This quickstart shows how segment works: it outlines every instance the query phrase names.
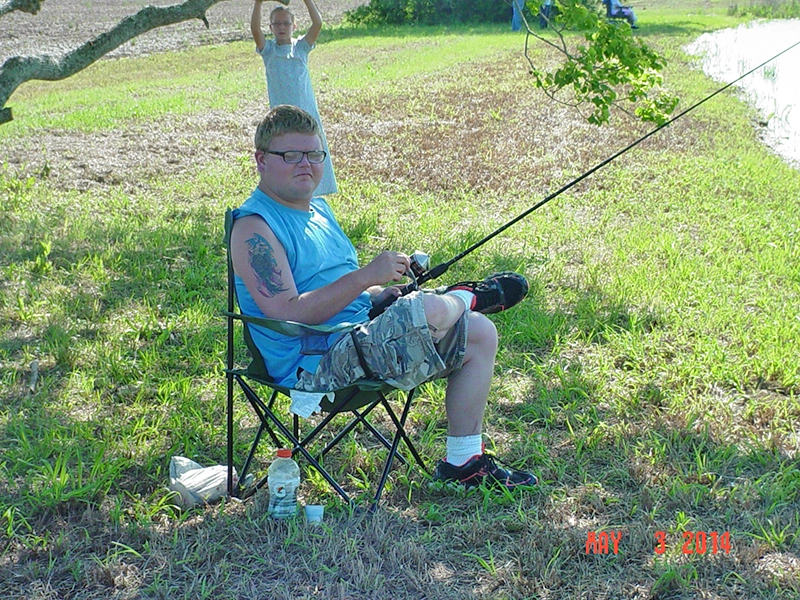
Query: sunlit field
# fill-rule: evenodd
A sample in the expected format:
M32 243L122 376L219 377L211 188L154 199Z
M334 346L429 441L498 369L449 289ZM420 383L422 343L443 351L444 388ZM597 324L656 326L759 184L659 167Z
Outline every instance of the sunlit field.
M223 214L244 201L256 183L251 134L267 108L263 67L248 41L143 57L104 61L65 81L27 83L11 97L15 120L0 128L0 451L0 578L5 598L533 599L568 598L797 598L800 594L800 174L761 142L757 114L731 92L717 96L541 208L454 265L432 287L511 268L527 275L532 291L514 310L492 316L502 339L484 432L488 450L541 478L536 489L506 494L482 488L466 495L431 488L422 469L395 467L377 513L349 509L304 463L300 501L326 504L323 526L268 518L266 489L249 498L181 512L167 489L170 456L182 455L205 465L225 464L225 300ZM444 262L651 129L619 111L602 128L588 124L579 110L553 102L533 86L522 53L525 35L502 27L329 29L311 56L311 71L341 191L328 199L365 262L384 249L427 251L433 264ZM652 0L637 7L641 38L666 57L665 84L687 108L718 88L681 49L702 33L742 22L720 2L684 7ZM380 474L384 453L359 432L325 461L364 507ZM444 385L423 386L409 417L409 429L429 466L445 454ZM256 420L237 398L237 454L241 461ZM530 58L544 65L559 60L544 44L531 41ZM275 450L268 441L256 460L263 475Z

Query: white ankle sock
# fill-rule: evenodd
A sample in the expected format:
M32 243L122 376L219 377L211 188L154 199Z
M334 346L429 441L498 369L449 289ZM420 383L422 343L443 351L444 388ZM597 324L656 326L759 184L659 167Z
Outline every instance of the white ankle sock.
M449 295L455 296L459 298L463 301L465 306L465 310L470 311L474 303L476 298L474 294L466 290L455 290L447 292L448 296Z
M447 436L446 441L446 456L445 461L454 466L460 466L464 464L474 456L483 453L482 438L481 433L476 435L460 436Z

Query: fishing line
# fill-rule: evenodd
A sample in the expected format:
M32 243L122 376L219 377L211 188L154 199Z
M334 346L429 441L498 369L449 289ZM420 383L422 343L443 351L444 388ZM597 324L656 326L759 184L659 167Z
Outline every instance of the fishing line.
M487 242L577 184L653 135L741 80L800 44L798 41L704 98L622 149L563 186L559 189L466 249L445 263L441 263L417 277L416 284L420 285L430 280L437 278L447 271L451 266Z
M746 72L657 127L563 186L559 189L503 225L449 260L419 274L414 281L401 287L401 295L405 295L415 290L424 283L437 278L446 272L451 266L507 229L543 206L614 160L627 152L656 133L735 84L741 80L800 44L798 41L762 63ZM397 298L391 296L374 307L371 316L379 314Z

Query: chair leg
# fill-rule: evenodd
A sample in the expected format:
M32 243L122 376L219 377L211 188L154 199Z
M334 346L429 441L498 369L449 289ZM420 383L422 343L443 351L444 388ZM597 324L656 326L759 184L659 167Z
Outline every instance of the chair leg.
M252 389L239 375L235 375L236 379L247 398L255 406L260 406L264 413L259 412L259 417L262 418L262 424L266 425L267 421L271 421L274 426L293 446L292 453L300 452L309 463L318 471L343 499L347 504L352 504L352 500L342 487L336 481L319 463L301 443L297 438L274 414L272 410L267 410L262 401ZM262 487L266 481L264 477L256 487ZM250 451L255 452L255 445ZM267 430L271 429L267 426Z
M405 430L405 423L408 412L416 390L416 388L408 392L402 420L398 419L385 397L383 402L386 410L394 424L397 432L402 438L405 444L415 459L419 467L428 474L428 470L424 461L411 440Z
M360 413L356 410L351 411L351 412L356 416L348 427L352 428L353 427L360 422L373 434L373 436L385 446L387 450L391 448L391 443L365 418L369 412ZM396 456L399 461L404 465L408 465L408 460L403 455L398 452ZM377 401L385 406L386 406L386 400L384 399Z
M407 438L404 428L411 405L415 390L412 389L408 394L403 409L402 415L398 423L393 411L389 410L396 427L396 433L386 461L384 469L372 504L370 510L374 512L379 502L391 469L394 457L396 455L400 440ZM420 459L414 450L415 458Z
M385 398L381 397L370 404L361 412L355 409L350 411L354 416L349 422L326 446L318 455L319 458L323 457L345 437L354 427L360 423L370 431L376 439L385 446L387 450L391 448L391 444L366 418L378 404L385 402ZM398 453L398 458L405 466L408 462L403 456Z
M322 458L342 440L356 425L360 423L369 430L378 441L382 443L387 450L391 450L391 444L366 418L378 404L383 405L397 428L398 421L385 396L381 392L379 397L360 412L356 409L349 411L355 416L325 447L318 455L318 460ZM417 461L424 470L424 464L409 439L404 433L403 437L407 445L414 455ZM409 461L400 453L396 452L397 459L404 465L408 465ZM330 413L329 420L343 412L334 410ZM306 444L311 436L317 433L316 429L301 443ZM327 424L327 420L319 425Z
M234 491L233 480L233 373L227 372L227 392L226 415L227 437L227 492L229 496L233 496Z
M356 392L354 392L337 402L333 407L326 415L300 442L301 445L305 446L311 443L321 431L322 432L330 421L343 412L344 407L354 396ZM295 437L299 438L299 434Z
M267 421L265 416L267 412L271 412L273 404L279 393L277 390L273 390L273 391L268 404L264 404L262 400L254 392L252 398L248 396L251 405L262 423L266 423ZM267 430L275 446L280 447L281 443L280 441L271 428L267 427L265 429Z
M229 494L235 495L249 470L264 432L268 432L277 448L282 445L279 435L292 445L293 454L300 453L309 463L348 504L352 505L353 501L341 486L319 462L324 455L359 423L363 423L366 428L389 450L370 510L374 511L379 503L395 458L405 465L410 463L399 451L399 445L402 440L422 470L427 471L424 461L406 432L405 426L413 399L415 390L408 392L399 418L383 394L361 411L352 409L354 417L347 425L323 450L317 457L311 455L307 447L334 417L342 413L350 397L344 398L304 437L300 439L299 419L293 415L291 430L275 414L272 407L279 392L275 389L267 405L238 373L229 373L228 432ZM248 453L237 486L232 485L233 445L233 380L238 383L244 394L255 411L261 423ZM391 444L366 418L378 404L383 404L396 429ZM266 475L254 486L253 491L264 486L267 481Z
M262 436L265 429L268 429L264 423L262 422L251 445L250 449L247 456L241 471L239 481L236 486L236 492L238 492L246 475L249 471L250 465L260 442Z
M359 418L353 418L325 447L319 454L320 457L323 457L345 437L346 437L359 422ZM364 412L367 414L380 402L377 400L369 405L368 409ZM338 413L333 416L337 416L343 413ZM350 411L354 413L358 411Z
M245 394L254 410L259 418L261 424L252 443L246 459L242 468L236 486L232 485L233 455L233 438L232 399L230 400L228 437L229 445L229 456L228 460L229 470L229 495L240 497L241 485L249 471L254 456L264 432L268 432L276 446L280 446L280 442L273 430L269 425L265 415L268 409L257 395L250 388L251 395L246 392L243 387ZM231 382L235 379L242 386L246 385L240 376L231 374ZM270 408L278 393L274 390L269 403ZM262 480L254 487L257 489L263 486L266 480ZM232 383L230 395L232 396Z

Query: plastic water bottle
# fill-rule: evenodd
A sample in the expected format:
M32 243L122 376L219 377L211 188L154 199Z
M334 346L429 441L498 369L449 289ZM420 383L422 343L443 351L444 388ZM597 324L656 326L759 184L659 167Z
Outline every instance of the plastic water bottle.
M280 519L294 517L297 510L297 493L300 482L300 472L299 467L293 459L291 449L278 449L277 458L273 461L268 470L269 507L268 511L272 517Z

